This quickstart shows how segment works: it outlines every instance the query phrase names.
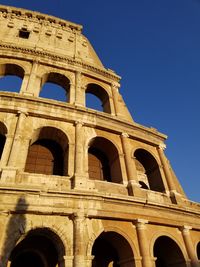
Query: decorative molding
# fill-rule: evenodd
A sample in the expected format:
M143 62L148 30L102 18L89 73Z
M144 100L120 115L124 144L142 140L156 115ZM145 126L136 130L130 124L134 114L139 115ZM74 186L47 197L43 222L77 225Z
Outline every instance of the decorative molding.
M26 53L35 56L47 57L53 61L66 62L71 65L75 67L78 67L86 70L91 71L97 74L99 74L105 77L113 80L117 82L120 80L120 76L115 75L103 69L100 69L94 66L90 65L87 64L69 57L66 57L58 55L44 51L40 50L37 48L33 49L25 47L22 47L10 44L1 43L0 46L0 48L5 49L9 49L16 53L16 51L23 53L23 55Z

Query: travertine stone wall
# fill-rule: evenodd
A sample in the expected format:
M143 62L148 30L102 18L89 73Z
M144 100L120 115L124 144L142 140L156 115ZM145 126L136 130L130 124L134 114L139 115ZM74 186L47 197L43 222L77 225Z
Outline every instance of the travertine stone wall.
M14 75L22 78L21 89L17 92L0 92L0 244L1 266L21 267L37 265L41 267L91 267L110 266L131 267L152 267L171 266L178 267L200 267L200 205L188 200L171 167L164 153L166 136L155 129L145 127L133 121L120 93L120 77L112 71L105 69L88 40L82 33L82 26L47 15L12 7L0 6L0 76ZM64 101L40 97L43 87L47 82L61 86L68 96ZM102 105L102 112L86 106L86 98L88 93L98 98ZM36 153L36 147L43 147L45 151L52 154L53 161L48 162L48 175L43 170L47 160ZM54 170L57 158L60 162L59 176ZM92 156L95 160L95 166L87 160ZM27 169L27 157L30 161ZM91 180L91 171L95 172Z

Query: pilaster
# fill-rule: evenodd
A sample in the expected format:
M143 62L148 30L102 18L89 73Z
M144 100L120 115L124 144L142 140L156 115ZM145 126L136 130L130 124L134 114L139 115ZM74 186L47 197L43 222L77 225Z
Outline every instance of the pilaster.
M27 75L25 79L25 81L22 86L21 92L25 95L30 95L39 96L39 95L41 88L41 76L40 78L37 74L39 63L37 61L33 61L31 70L30 74Z
M137 234L139 246L140 252L142 259L142 267L153 267L153 261L150 256L149 251L149 245L147 239L146 230L146 226L148 223L148 221L147 220L139 219L135 222Z
M141 193L140 186L137 179L137 173L135 163L131 156L131 150L129 140L129 135L126 133L122 133L121 135L121 139L123 151L125 159L126 170L128 179L128 190L130 195L139 196L141 196Z
M83 94L82 86L81 81L82 73L80 71L76 71L75 76L75 105L80 106L84 106L85 98L85 94Z
M28 115L27 113L23 111L19 111L18 114L18 119L16 125L15 132L11 149L8 161L8 166L17 167L19 168L22 167L20 163L19 165L19 161L22 162L22 141L23 131L25 127L25 122L26 118ZM19 156L20 154L20 158Z
M163 169L166 179L172 201L174 204L178 204L182 202L181 199L181 195L177 192L176 188L171 172L169 168L166 157L164 153L164 149L167 147L163 144L160 144L158 148L157 148L159 155L163 168Z
M86 245L85 238L84 234L85 232L85 220L86 218L83 212L78 212L74 214L73 222L74 224L74 262L73 267L87 267L87 262L85 258L85 243Z
M83 123L79 121L76 121L75 124L75 153L74 172L74 185L73 183L74 188L79 189L86 189L87 187L87 178L84 172L83 167L84 164L83 159L83 155L84 151L83 150Z
M195 249L193 244L192 241L190 233L190 230L193 228L189 226L183 226L182 228L181 226L181 230L180 228L182 234L185 246L188 256L190 260L190 263L191 267L199 267L199 263L195 253Z
M118 93L119 84L116 83L112 83L112 88L111 86L113 95L113 100L115 111L116 116L118 116L120 113L120 108L118 98L119 91Z

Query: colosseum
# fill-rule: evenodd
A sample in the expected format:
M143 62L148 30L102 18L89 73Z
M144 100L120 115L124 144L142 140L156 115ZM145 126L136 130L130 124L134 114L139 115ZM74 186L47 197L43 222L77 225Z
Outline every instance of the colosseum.
M13 75L22 79L18 90L15 83L10 85L10 90L1 90L0 95L0 253L1 267L195 267L200 266L200 204L191 201L187 198L164 153L166 136L153 128L149 128L136 123L132 118L119 91L120 85L120 78L113 70L105 69L90 43L82 33L82 26L51 16L23 9L5 6L0 6L0 76L11 80ZM100 108L92 107L93 101L87 101L92 96L101 103Z

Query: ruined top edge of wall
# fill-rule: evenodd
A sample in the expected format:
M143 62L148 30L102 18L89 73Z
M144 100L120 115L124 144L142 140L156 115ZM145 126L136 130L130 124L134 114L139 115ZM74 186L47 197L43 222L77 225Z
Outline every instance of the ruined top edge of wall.
M5 13L5 15L12 17L20 17L28 19L33 19L38 21L39 22L43 21L49 24L54 24L58 26L63 27L69 28L78 32L81 32L83 27L81 26L83 25L76 24L59 18L45 14L39 12L27 10L22 8L16 8L16 7L0 5L0 13Z

